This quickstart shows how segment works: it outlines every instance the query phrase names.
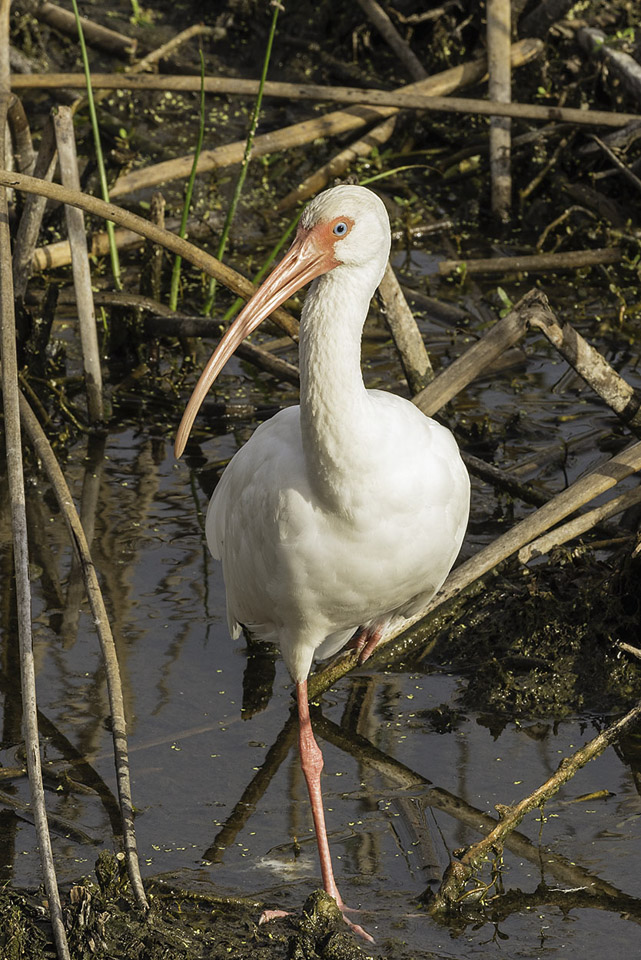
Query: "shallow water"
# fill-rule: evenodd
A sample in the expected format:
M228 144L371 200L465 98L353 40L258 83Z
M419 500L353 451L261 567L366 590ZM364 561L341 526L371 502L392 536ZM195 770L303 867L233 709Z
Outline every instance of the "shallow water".
M292 687L281 661L276 662L272 696L265 710L241 720L247 649L227 637L221 569L208 555L201 526L212 478L202 465L228 458L238 444L234 433L223 433L203 443L203 457L176 464L168 439L145 427L110 434L104 446L82 462L87 446L79 445L66 469L74 493L96 501L93 552L112 617L125 691L138 841L144 875L166 874L184 884L265 898L270 905L297 908L320 881L308 803L291 733L267 756L288 721ZM558 892L589 886L593 874L626 896L640 898L641 804L633 750L611 749L580 772L540 813L529 815L520 828L532 846L505 851L503 886L523 891L523 902L497 926L481 921L451 929L438 926L422 909L418 897L436 884L453 850L480 838L473 826L480 813L492 815L495 803L514 803L553 773L560 760L596 733L603 722L587 715L556 723L529 718L504 724L487 715L468 714L439 732L424 713L438 707L455 709L463 679L428 664L422 672L363 671L341 682L323 698L323 717L366 740L392 760L373 766L356 746L345 750L325 736L324 793L339 886L348 904L363 908L362 922L376 938L381 956L406 945L418 955L469 957L509 956L602 957L632 944L638 936L636 915L577 907L565 913ZM71 558L62 523L45 488L30 487L30 501L52 546L48 553L36 538L31 562L51 576L35 584L34 616L39 707L114 790L105 685L90 616L82 609L76 637L73 627L74 592L66 580ZM54 854L62 884L90 871L100 847L113 845L109 814L97 794L59 793L54 782L48 792L49 811L87 833L86 842L70 839L63 827L54 828ZM31 825L5 811L0 877L20 885L36 885L40 873ZM14 694L5 692L2 765L17 766ZM479 521L488 508L482 491L476 487L476 516L464 552L470 552L491 534ZM530 373L518 403L527 408L532 391L557 373L545 367ZM61 746L45 738L45 770L61 770ZM485 392L496 417L507 400L505 390L497 386ZM15 781L6 792L27 803L26 781ZM537 426L543 436L545 415L557 402L549 392ZM567 471L573 476L593 451L574 457ZM405 771L389 766L394 759L417 774L408 787ZM607 797L574 802L577 797L606 789ZM269 657L249 683L270 675ZM450 793L467 806L453 811ZM533 893L543 883L554 893Z

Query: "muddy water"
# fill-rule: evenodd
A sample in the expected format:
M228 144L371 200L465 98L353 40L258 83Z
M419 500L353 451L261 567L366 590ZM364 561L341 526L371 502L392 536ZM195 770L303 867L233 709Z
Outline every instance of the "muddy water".
M209 425L185 462L175 463L166 430L142 423L109 434L104 444L82 441L72 450L65 472L93 530L92 549L112 618L125 690L138 840L144 876L164 875L186 887L257 897L271 905L297 909L320 881L308 804L290 727L291 685L281 660L253 659L250 674L245 644L228 639L221 572L206 550L201 522L216 473L251 430L251 421ZM638 943L639 899L608 909L592 909L587 899L595 881L607 887L610 896L640 898L641 817L638 744L632 738L585 768L540 812L528 816L520 829L525 839L506 850L500 884L523 895L502 918L440 927L421 908L421 897L436 884L453 851L479 838L475 823L498 803L515 802L551 775L560 760L600 730L604 719L590 711L558 721L546 714L507 719L459 708L466 677L433 661L407 670L365 670L340 682L323 700L326 805L339 885L348 904L363 909L362 922L376 938L378 954L451 957L604 957ZM33 538L35 645L40 710L56 729L46 728L44 755L50 813L62 819L54 825L54 854L63 885L90 871L100 848L113 846L113 766L104 680L91 619L84 606L78 616L78 594L63 525L44 482L35 479L28 491ZM607 415L588 395L559 389L566 372L544 345L535 344L530 359L506 374L477 382L458 402L453 419L467 431L490 415L502 448L497 459L552 490L573 479L598 457ZM0 877L23 887L39 883L39 864L27 812L4 807ZM513 508L476 483L466 556L506 525ZM2 641L10 672L3 688L4 729L0 763L9 768L19 764L15 677L5 619ZM398 373L389 348L365 345L367 382L398 387ZM233 360L220 392L260 401L263 382ZM57 734L65 737L103 780L88 792L54 779L66 769L73 782L72 750ZM444 363L450 350L459 351L467 335L424 321L425 332ZM385 755L382 767L358 751L361 736ZM28 802L27 782L17 779L4 789L17 802ZM353 742L342 746L331 723L343 728ZM5 545L1 563L7 572L10 553ZM521 427L509 430L517 408Z

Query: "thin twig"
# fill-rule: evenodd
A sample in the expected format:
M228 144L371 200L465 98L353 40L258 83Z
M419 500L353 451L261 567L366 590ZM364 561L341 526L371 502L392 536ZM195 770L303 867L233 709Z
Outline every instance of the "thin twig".
M623 249L616 247L608 247L588 250L570 251L555 253L493 258L489 259L453 260L443 260L438 263L439 275L445 275L461 269L466 273L479 273L534 272L575 269L580 267L619 262L623 256Z
M8 206L5 188L0 190L0 302L2 385L6 455L13 542L14 564L21 679L23 724L31 799L44 882L47 894L56 950L60 960L69 960L69 953L64 926L50 839L42 778L37 716L35 672L31 623L31 603L27 525L21 442L17 357ZM0 93L0 164L5 165L5 130L10 93ZM2 0L0 7L0 50L8 50L8 28L9 0Z
M195 24L185 29L132 65L126 68L127 73L136 74L153 66L173 53L181 46L196 36L218 36L222 33L221 28L212 27L204 24ZM94 87L99 87L94 80Z
M115 645L107 614L83 528L64 477L42 428L26 400L20 395L20 416L36 453L46 472L67 525L74 549L82 569L86 589L103 656L110 706L118 788L123 829L123 839L129 875L137 903L143 909L149 909L140 875L135 834L129 770L126 724L120 675Z
M641 192L641 181L627 165L622 162L606 143L597 136L593 134L592 138L599 147L609 158L638 192Z

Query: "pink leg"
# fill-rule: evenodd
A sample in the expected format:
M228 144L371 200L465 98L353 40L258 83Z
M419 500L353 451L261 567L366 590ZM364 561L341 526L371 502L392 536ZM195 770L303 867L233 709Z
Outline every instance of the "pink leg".
M307 783L316 835L324 890L335 899L345 921L353 931L369 942L374 942L372 937L358 925L350 921L345 915L346 908L338 891L335 881L326 829L320 782L320 776L323 766L323 757L312 730L307 692L307 680L296 685L299 722L299 743L301 766Z

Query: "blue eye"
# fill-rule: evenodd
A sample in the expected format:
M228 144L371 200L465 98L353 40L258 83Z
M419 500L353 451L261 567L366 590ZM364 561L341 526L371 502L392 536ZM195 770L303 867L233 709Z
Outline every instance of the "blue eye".
M348 231L348 227L347 223L343 221L338 221L340 222L336 223L333 229L333 233L338 237L343 237Z

